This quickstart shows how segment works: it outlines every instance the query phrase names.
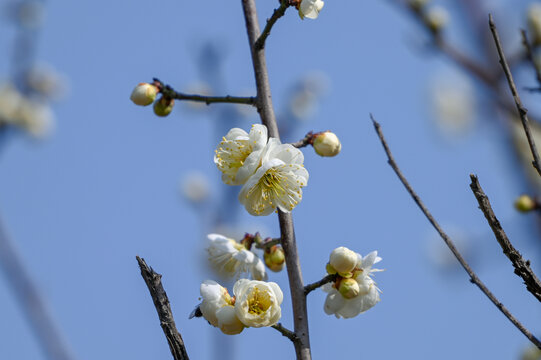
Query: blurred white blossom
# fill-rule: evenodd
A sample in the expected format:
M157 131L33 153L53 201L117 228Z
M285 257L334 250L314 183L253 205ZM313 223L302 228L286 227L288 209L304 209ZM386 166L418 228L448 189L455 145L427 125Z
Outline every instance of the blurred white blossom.
M184 197L189 201L194 204L199 204L204 202L208 199L210 192L210 187L208 179L203 173L192 171L186 175L182 181L181 186L181 192Z
M255 254L251 251L247 249L244 245L222 235L218 234L208 234L209 243L207 250L209 255L208 259L213 266L220 275L231 277L238 279L240 275L250 273L253 279L260 280L267 280L267 275L263 261Z

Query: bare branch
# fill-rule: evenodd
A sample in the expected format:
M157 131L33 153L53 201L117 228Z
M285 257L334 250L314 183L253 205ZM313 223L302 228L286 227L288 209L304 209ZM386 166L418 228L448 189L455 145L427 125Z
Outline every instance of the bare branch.
M477 177L473 173L470 177L472 182L471 182L470 186L479 204L479 207L485 216L494 234L504 253L509 259L515 269L515 274L522 278L529 292L533 294L541 302L541 283L530 267L529 261L524 260L522 256L514 247L508 238L496 216L494 213L489 200L480 185Z
M265 46L265 42L270 33L271 30L276 21L284 15L287 9L290 5L288 0L281 0L280 7L274 10L273 14L272 14L271 18L267 19L266 25L261 34L257 39L254 45L256 51L263 49Z
M521 31L522 38L522 42L526 50L526 54L528 59L533 67L535 71L537 81L539 85L539 87L535 90L537 91L541 91L541 70L537 65L534 59L533 54L532 48L527 36L527 32L523 29Z
M284 327L281 323L277 323L277 324L270 326L280 332L282 335L290 339L293 343L297 343L299 340L295 333L291 331Z
M311 356L306 299L304 292L304 288L300 263L297 251L293 221L291 214L278 210L278 215L281 233L282 245L285 255L293 309L295 333L299 340L294 343L297 360L310 360ZM269 136L280 139L273 107L264 50L255 48L255 43L260 35L260 30L257 15L255 0L242 0L244 14L251 53L257 91L257 101L256 105L262 122L267 127Z
M498 33L491 14L489 16L489 24L494 40L503 70L508 81L508 84L514 99L516 107L520 117L530 148L534 161L531 163L541 177L541 165L538 152L530 128L529 121L527 115L527 109L522 104L508 64L505 57Z
M145 260L137 256L136 256L141 272L141 274L148 288L158 315L162 329L168 342L171 353L175 360L189 360L183 340L177 329L167 295L161 283L161 275L157 273L150 267L146 264Z
M334 282L336 280L337 276L336 274L329 274L320 280L314 283L307 285L304 287L304 291L305 295L307 295L314 290L328 283Z
M308 146L313 144L314 137L314 133L311 131L309 132L308 132L304 138L297 142L293 143L291 143L291 145L297 148L300 148Z
M175 91L172 87L168 85L164 85L159 79L154 78L154 85L156 85L161 93L166 97L173 99L180 100L184 100L198 102L202 102L208 105L215 103L221 103L242 104L255 106L256 101L256 97L240 97L227 95L225 96L208 96L202 95L186 94Z
M0 220L0 265L10 286L30 325L46 357L51 360L71 360L75 359L68 347L63 337L57 327L50 312L35 283L19 256L14 245L2 225Z
M445 233L408 182L397 165L387 144L383 134L379 123L377 123L371 113L370 115L376 131L384 149L387 155L389 164L400 180L412 198L449 248L453 254L470 277L470 282L474 283L489 299L513 324L518 329L536 346L541 350L541 342L513 316L505 306L497 299L477 276L463 257L447 234Z

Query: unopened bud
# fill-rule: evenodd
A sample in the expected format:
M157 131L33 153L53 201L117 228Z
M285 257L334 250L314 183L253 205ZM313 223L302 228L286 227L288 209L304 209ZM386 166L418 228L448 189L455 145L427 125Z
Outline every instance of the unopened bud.
M334 249L330 255L330 265L339 273L349 273L354 269L357 262L357 254L345 247L339 247Z
M267 266L271 271L278 272L282 270L285 264L285 254L282 248L277 246L272 246L269 250L264 252L264 261Z
M155 115L162 117L168 116L171 112L173 108L174 104L174 99L162 97L157 101L155 102L153 107Z
M326 266L326 270L328 274L332 275L337 274L337 272L330 263L327 263Z
M448 11L441 7L435 6L427 11L425 19L426 23L432 32L436 33L440 32L447 24L449 20L449 16Z
M134 89L131 94L130 99L137 105L143 106L147 106L153 103L155 99L158 92L158 88L152 84L146 83L139 83Z
M528 195L521 195L516 199L514 204L516 209L520 212L526 213L536 209L537 208L537 204L535 200L533 199Z
M541 44L541 4L537 3L533 3L529 8L527 13L527 17L529 30L531 34L533 45L537 46Z
M348 279L343 279L340 283L339 288L338 290L343 297L347 299L351 299L359 295L360 290L359 285L356 280L350 278Z
M337 136L333 133L329 131L325 131L327 132L322 132L314 135L313 146L317 154L324 157L331 157L335 156L340 153L341 149L341 144Z

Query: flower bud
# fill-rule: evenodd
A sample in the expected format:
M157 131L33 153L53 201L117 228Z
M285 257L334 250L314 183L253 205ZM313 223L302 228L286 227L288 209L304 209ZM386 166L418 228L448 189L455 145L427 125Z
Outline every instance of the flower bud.
M317 154L324 157L331 157L335 156L340 153L341 148L341 144L337 136L333 133L329 131L325 131L327 132L322 132L315 135L313 142L313 146Z
M359 295L360 290L359 285L356 280L350 278L348 279L343 279L340 283L339 288L338 290L343 297L347 299L351 299Z
M298 4L299 15L301 19L308 18L313 19L317 18L324 5L324 1L320 0L301 0L299 6Z
M350 272L354 269L357 262L358 258L356 253L344 247L338 247L331 252L330 259L330 264L337 272L342 273L346 273Z
M449 14L444 8L435 6L428 10L426 14L425 20L430 30L436 33L440 32L443 28L449 21Z
M168 116L171 112L173 108L174 104L174 99L167 98L163 97L162 97L157 101L155 102L153 107L155 115L162 117Z
M537 204L535 200L533 199L528 195L520 195L515 201L514 205L517 210L524 213L529 212L536 209L537 208Z
M282 248L277 246L272 246L269 250L264 252L264 261L267 266L271 271L278 272L282 270L285 264L285 256L284 252Z
M147 83L139 83L134 89L131 94L130 99L137 105L143 106L147 106L153 103L155 99L158 92L158 88L154 85Z
M332 275L337 274L337 272L330 263L327 263L326 266L326 270L328 274Z
M535 3L528 8L527 17L529 30L531 34L532 41L535 46L541 45L541 4Z

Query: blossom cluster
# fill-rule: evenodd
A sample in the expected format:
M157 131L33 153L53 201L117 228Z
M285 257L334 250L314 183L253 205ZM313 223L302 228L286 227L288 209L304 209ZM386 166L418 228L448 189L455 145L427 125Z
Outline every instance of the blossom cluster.
M214 161L221 173L223 182L230 185L243 185L239 194L239 200L250 214L257 216L269 215L278 208L284 212L290 212L302 199L302 187L306 186L309 178L308 171L303 167L304 157L301 151L290 144L283 144L276 138L268 138L267 129L264 125L253 124L250 133L238 128L231 129L218 145L215 152Z
M330 256L330 260L326 267L329 274L336 274L336 282L323 285L323 290L328 293L324 306L324 311L330 315L334 314L338 318L352 318L370 309L380 301L379 290L371 277L371 273L381 271L381 269L373 269L372 266L383 259L377 256L377 251L373 251L364 257L344 247L340 247L332 251Z
M204 318L212 325L219 328L224 334L233 335L241 333L245 327L265 327L275 325L281 317L281 304L283 300L283 294L279 286L273 282L266 282L255 280L240 279L235 284L233 288L234 297L229 294L228 290L216 282L211 280L206 280L201 284L200 291L202 302L199 306L201 312Z

